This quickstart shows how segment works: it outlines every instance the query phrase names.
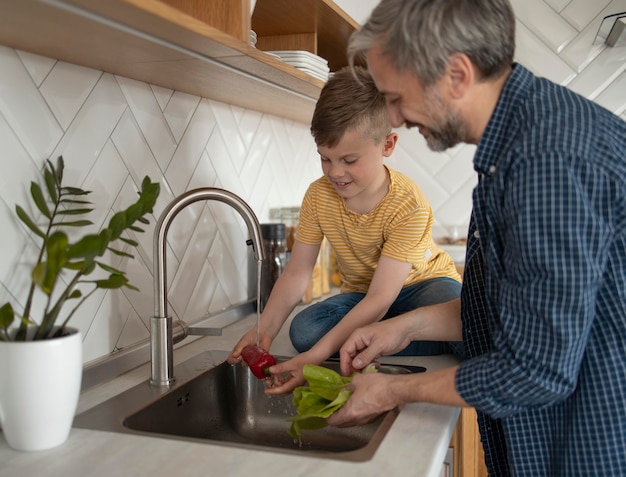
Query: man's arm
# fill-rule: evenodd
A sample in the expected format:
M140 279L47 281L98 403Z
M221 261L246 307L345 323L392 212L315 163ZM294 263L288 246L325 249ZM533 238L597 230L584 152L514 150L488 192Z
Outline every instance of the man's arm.
M419 308L393 318L358 329L353 332L340 349L341 367L343 373L347 375L354 371L359 371L380 356L393 354L404 348L412 341L426 340L431 341L462 341L462 329L460 315L460 299L455 299L448 302Z
M368 373L355 375L348 389L352 390L353 394L342 408L327 419L329 425L340 427L346 427L364 424L372 420L381 413L410 402L427 402L446 405L463 407L467 405L457 392L455 384L455 378L457 367L452 367L441 370L423 373L403 375L388 375L381 373Z

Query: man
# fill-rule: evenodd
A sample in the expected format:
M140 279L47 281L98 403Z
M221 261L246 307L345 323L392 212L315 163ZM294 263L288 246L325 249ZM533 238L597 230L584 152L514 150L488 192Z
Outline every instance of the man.
M392 126L418 127L431 149L440 151L463 142L478 145L473 162L480 180L473 194L473 210L468 236L464 282L460 300L421 309L355 331L340 351L343 372L359 369L380 355L394 353L406 340L463 339L468 356L459 366L441 371L399 377L364 374L353 378L353 394L345 407L327 420L332 425L353 425L400 404L419 401L476 407L489 475L557 476L626 475L626 208L626 124L610 112L560 86L535 76L514 62L514 15L508 0L383 0L360 31L355 34L349 46L350 61L362 55L379 90L385 95Z

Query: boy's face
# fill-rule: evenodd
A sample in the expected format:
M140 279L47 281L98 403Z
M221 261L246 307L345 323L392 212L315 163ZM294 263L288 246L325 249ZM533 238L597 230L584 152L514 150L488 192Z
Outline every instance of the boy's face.
M375 192L380 185L382 181L386 180L386 171L383 165L383 157L389 156L393 150L397 137L396 133L391 133L380 144L375 144L372 138L354 130L347 131L337 145L333 147L318 146L318 151L320 155L323 172L332 184L339 195L345 199L349 199Z

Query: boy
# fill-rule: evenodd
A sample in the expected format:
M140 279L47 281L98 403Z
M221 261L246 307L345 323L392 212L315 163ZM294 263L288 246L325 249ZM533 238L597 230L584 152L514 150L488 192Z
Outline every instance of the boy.
M257 344L267 350L290 313L299 302L308 284L324 235L335 250L342 280L341 293L308 307L293 318L290 329L290 338L299 355L269 369L274 375L274 386L266 391L271 394L283 394L304 383L302 368L307 363L318 364L335 354L354 329L422 306L445 302L458 298L460 293L460 279L450 257L435 245L431 235L433 216L430 204L413 181L383 165L383 158L392 155L398 136L391 131L384 100L366 70L344 68L333 75L323 89L314 112L311 131L318 147L324 176L311 184L303 200L294 246L287 266L275 285L260 318L260 326L249 330L234 347L228 360L233 364L241 359L240 352L247 344ZM430 355L452 351L445 342L414 342L402 352L406 354Z

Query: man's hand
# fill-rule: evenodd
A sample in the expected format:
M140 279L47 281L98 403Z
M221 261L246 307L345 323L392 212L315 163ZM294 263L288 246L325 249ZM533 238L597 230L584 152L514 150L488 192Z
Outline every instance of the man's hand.
M405 328L406 318L402 315L355 330L340 349L341 370L344 375L348 375L355 371L359 371L381 356L394 354L408 346L411 340Z
M371 421L384 412L403 404L394 393L394 383L399 383L399 376L388 375L381 373L356 374L348 387L353 393L344 406L327 419L328 425L339 427L347 427L365 424Z

